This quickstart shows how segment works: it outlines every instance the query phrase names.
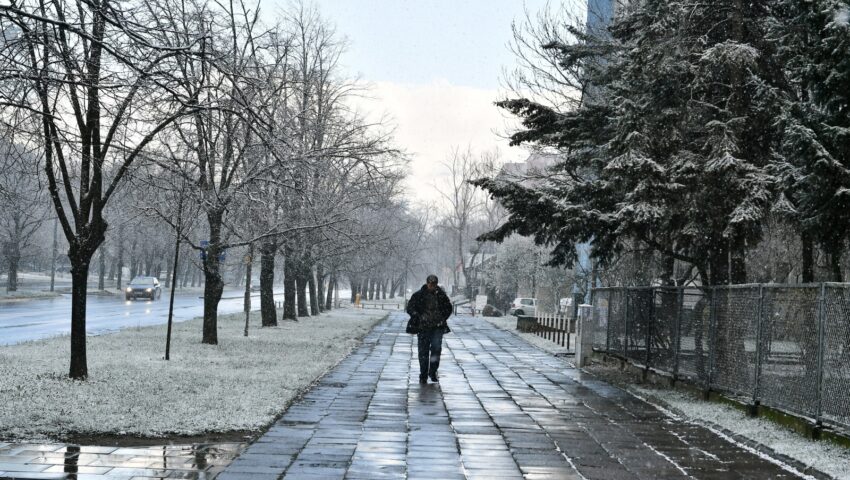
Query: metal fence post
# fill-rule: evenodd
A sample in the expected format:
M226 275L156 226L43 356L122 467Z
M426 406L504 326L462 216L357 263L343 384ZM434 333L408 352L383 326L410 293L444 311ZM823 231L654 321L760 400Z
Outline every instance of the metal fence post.
M756 415L760 400L759 401L762 369L762 357L763 329L764 291L764 286L759 283L759 295L757 311L756 342L755 354L756 358L755 378L753 394L753 403L750 414Z
M629 292L627 287L624 287L625 305L624 326L623 357L628 359L629 328L629 311L630 309Z
M676 381L678 376L681 345L681 321L683 313L684 293L686 287L679 287L677 294L677 313L674 322L674 331L673 333L674 349L673 381Z
M712 380L715 358L716 333L717 325L717 295L718 287L711 287L712 294L711 299L709 321L709 334L708 369L706 377L706 394L711 390Z
M611 295L614 290L609 290L608 293L607 309L606 316L606 353L610 353L611 335L611 312L613 303L612 300Z
M823 402L823 394L824 354L825 348L824 341L825 341L826 293L825 283L821 282L818 304L818 335L817 374L817 405L815 418L817 427L822 426Z
M646 327L646 333L645 346L646 350L645 355L645 372L648 372L650 368L651 358L652 326L656 320L655 315L655 302L656 288L651 288L649 296L650 301L649 306L648 319Z

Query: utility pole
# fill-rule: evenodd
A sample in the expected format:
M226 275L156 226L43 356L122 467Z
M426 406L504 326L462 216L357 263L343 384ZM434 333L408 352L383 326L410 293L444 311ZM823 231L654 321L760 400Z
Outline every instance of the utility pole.
M167 324L167 336L166 343L165 360L170 360L170 346L172 331L175 290L174 286L177 280L177 267L179 260L179 255L182 233L182 215L185 186L185 184L181 186L178 204L178 209L176 226L175 231L176 235L174 259L175 268L172 268L172 274L168 315Z
M52 255L51 268L50 287L50 291L53 292L55 288L55 279L56 267L57 251L58 247L57 242L58 242L57 233L58 221L58 217L54 218L53 232Z

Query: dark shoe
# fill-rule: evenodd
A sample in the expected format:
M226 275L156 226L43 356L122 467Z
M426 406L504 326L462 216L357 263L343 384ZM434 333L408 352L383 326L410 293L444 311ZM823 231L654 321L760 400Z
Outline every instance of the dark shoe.
M419 378L419 383L422 384L427 384L427 376L425 375L420 375Z
M432 382L436 383L440 380L438 380L438 376L436 372L434 372L429 375Z

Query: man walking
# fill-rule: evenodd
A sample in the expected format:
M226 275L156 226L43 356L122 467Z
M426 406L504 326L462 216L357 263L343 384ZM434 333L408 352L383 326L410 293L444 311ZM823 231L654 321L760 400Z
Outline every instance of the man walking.
M408 303L407 312L413 319L418 321L418 356L420 368L419 382L425 384L429 376L434 383L438 381L437 371L439 367L442 338L444 333L450 332L447 322L453 311L452 303L442 288L438 286L438 278L434 275L429 275L421 289L413 294Z

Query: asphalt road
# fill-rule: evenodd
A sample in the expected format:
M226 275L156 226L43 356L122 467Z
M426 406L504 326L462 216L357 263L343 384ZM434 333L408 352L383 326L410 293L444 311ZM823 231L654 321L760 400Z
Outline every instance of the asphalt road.
M31 300L16 302L0 303L0 345L7 345L70 333L70 317L71 301L70 294L55 298ZM155 301L145 300L126 301L119 297L88 296L86 330L90 336L113 332L124 328L165 324L167 320L169 291L164 289L161 299ZM174 308L174 321L184 321L201 316L203 312L203 302L198 292L175 295ZM225 291L218 308L219 314L243 312L243 292L235 291ZM259 294L252 295L252 310L259 310ZM282 296L276 293L276 300L282 300Z

